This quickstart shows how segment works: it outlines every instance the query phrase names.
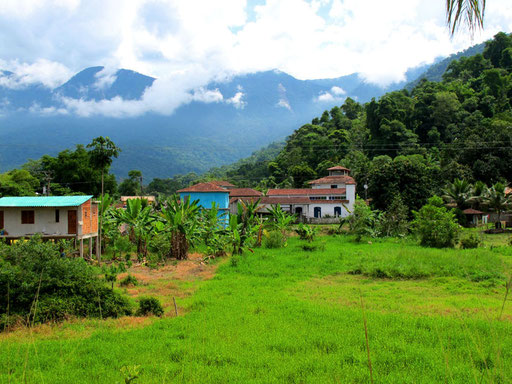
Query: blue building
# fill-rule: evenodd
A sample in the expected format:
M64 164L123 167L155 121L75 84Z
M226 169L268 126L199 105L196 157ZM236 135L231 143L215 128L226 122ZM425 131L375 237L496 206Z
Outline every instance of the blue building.
M199 200L199 205L205 209L210 209L214 202L219 208L219 216L224 216L225 221L229 221L229 197L230 193L228 189L226 189L214 182L204 182L206 183L201 183L182 189L178 191L181 200L184 200L188 198L192 201Z

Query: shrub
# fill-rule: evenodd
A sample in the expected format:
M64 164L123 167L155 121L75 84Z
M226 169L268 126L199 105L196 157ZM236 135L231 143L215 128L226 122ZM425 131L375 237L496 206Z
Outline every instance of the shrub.
M468 237L461 239L460 243L460 247L463 249L467 249L478 248L480 245L482 241L481 240L477 234L471 233Z
M264 247L267 248L271 249L276 248L281 248L283 247L285 243L285 239L282 233L281 232L276 230L277 231L271 231L265 234L265 236L263 242Z
M316 250L323 251L325 250L325 243L318 243L320 244L314 243L304 243L306 244L301 244L300 247L303 251L309 252L318 251Z
M148 247L151 253L155 254L160 261L164 260L172 256L171 239L170 235L166 233L161 233L154 236L149 242Z
M349 233L356 236L356 241L360 242L363 236L375 236L376 234L375 226L377 221L378 211L374 211L368 206L364 200L357 198L354 204L353 212L350 216L340 219L340 229L346 223L348 223L349 229Z
M456 221L455 214L444 207L442 199L437 196L428 199L428 203L421 208L418 212L414 211L415 219L413 223L416 233L420 239L421 245L431 247L441 248L448 247L454 247L458 238L460 228Z
M35 237L26 242L18 242L10 246L0 245L0 316L6 313L7 304L9 299L9 315L27 317L32 314L34 322L41 322L61 320L70 317L115 317L132 314L130 302L126 298L106 287L94 268L81 259L75 258L70 259L60 256L58 245L47 242L43 243L40 239ZM37 309L34 316L33 304L38 296Z
M139 283L136 277L130 274L127 275L127 276L120 281L120 286L128 286L130 285L137 286Z
M163 315L164 311L162 306L159 300L153 297L144 297L139 300L139 308L136 313L136 315L141 316L154 315L160 317Z
M306 224L300 223L295 231L299 236L301 240L305 240L309 242L312 242L316 236L317 232L317 228Z

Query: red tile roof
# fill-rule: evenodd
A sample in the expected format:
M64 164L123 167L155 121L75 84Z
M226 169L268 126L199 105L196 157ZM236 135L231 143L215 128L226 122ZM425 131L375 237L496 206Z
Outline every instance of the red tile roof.
M259 191L255 190L251 188L231 188L230 190L229 188L230 196L231 197L252 197L263 196L263 193Z
M349 171L351 170L347 168L342 166L336 166L329 168L326 170L331 171Z
M277 196L273 197L263 197L261 200L261 204L310 204L311 200L307 197L296 196L290 197L292 196Z
M177 191L178 193L191 192L224 192L229 193L229 190L223 188L211 182L204 182L206 183L202 183L196 184L191 186Z
M478 215L483 214L485 213L471 208L469 208L462 211L465 214L473 214Z
M323 196L330 195L346 195L346 188L331 188L327 189L323 188L319 189L314 189L305 188L301 189L269 189L266 196L304 196L319 195Z
M271 205L274 204L336 204L349 203L349 201L340 199L332 200L312 200L308 197L304 196L266 196L259 198L261 204ZM233 204L239 201L247 203L248 202L254 203L259 199L254 197L248 198L240 197L230 198L230 204Z
M214 180L209 182L211 183L221 187L235 187L234 185L226 181L218 180Z
M342 184L355 185L356 183L354 179L350 176L339 175L335 176L328 176L315 180L309 182L309 184Z

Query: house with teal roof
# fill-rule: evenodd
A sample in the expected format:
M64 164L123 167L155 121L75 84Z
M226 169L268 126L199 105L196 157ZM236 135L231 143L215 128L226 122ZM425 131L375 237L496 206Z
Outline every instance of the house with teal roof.
M80 253L83 257L83 241L89 239L89 251L92 253L92 241L98 237L98 204L92 201L93 196L39 196L35 197L0 197L0 239L9 242L17 239L30 237L36 234L40 235L43 239L74 239L80 242Z

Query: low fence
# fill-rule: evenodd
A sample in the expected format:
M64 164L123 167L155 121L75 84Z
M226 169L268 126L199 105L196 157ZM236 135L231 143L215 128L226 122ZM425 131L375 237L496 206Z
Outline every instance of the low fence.
M310 224L339 224L340 222L340 218L336 218L333 217L329 218L303 218L303 222Z

